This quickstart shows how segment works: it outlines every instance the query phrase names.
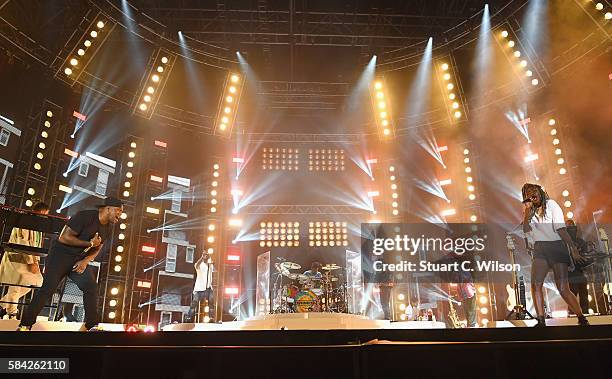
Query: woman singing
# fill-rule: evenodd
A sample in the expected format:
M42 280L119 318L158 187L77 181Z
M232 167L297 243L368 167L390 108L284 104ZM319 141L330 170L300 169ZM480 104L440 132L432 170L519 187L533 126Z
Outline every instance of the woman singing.
M534 251L532 263L531 280L532 297L537 315L537 327L546 326L544 308L543 283L548 272L552 267L556 286L561 296L567 304L571 312L577 315L579 325L585 326L589 324L581 309L576 297L570 290L568 278L568 268L571 263L571 258L578 262L582 260L573 241L567 232L562 209L554 200L550 199L541 186L527 183L522 188L522 196L525 207L524 211L523 230L529 240L534 243Z

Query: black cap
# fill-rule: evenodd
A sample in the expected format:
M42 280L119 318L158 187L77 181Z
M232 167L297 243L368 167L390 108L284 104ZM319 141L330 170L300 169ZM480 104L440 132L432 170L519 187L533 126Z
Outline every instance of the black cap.
M110 207L122 207L123 205L122 201L114 197L109 197L105 198L103 203L96 206L97 208Z

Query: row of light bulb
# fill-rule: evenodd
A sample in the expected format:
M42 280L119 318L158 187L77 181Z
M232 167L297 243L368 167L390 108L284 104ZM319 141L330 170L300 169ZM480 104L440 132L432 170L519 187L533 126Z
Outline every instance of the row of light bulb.
M69 66L65 67L64 71L65 75L70 76L73 74L74 69L78 68L79 64L79 59L85 55L87 50L92 44L92 40L98 37L99 32L103 29L105 25L104 21L100 20L96 23L96 29L90 31L89 35L92 39L86 38L83 42L83 46L78 49L76 53L77 56L73 56L69 61Z

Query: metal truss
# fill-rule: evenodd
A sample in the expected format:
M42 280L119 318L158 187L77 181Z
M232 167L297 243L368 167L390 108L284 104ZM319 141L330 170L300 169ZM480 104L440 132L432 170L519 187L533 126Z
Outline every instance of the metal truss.
M262 81L258 83L257 95L266 99L268 107L272 109L311 110L336 110L340 108L345 99L350 94L350 83L299 82L274 81Z
M286 7L273 9L264 1L257 1L257 9L232 9L220 1L221 7L201 9L197 1L183 1L180 8L170 8L165 1L140 1L143 12L162 23L169 25L180 25L181 30L197 39L219 45L227 45L239 40L242 44L269 45L368 46L381 49L402 48L416 41L420 41L441 32L463 20L466 12L472 8L478 9L477 1L464 1L448 0L432 2L424 0L396 3L395 9L367 7L358 10L357 5L341 2L333 3L324 10L298 10L294 1L287 2Z
M264 142L283 143L330 143L353 144L362 144L367 134L363 133L347 134L313 134L291 133L245 133L244 135L250 143L256 143Z
M372 214L369 211L346 205L251 205L241 208L241 213L252 215L279 215L283 214L302 215L363 215Z

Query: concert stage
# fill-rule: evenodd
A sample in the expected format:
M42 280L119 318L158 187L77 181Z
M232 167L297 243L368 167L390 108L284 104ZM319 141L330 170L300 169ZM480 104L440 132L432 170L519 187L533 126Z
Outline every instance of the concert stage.
M148 378L244 377L263 378L283 376L298 377L350 378L403 377L418 375L438 377L464 371L475 377L511 378L522 372L529 378L539 373L551 375L563 369L564 376L576 375L604 378L612 367L608 355L612 347L612 319L608 316L589 317L592 327L552 326L547 328L507 327L468 329L439 329L431 322L420 322L417 329L409 322L392 323L373 321L370 328L363 327L368 320L348 315L329 317L319 314L298 315L292 314L256 320L252 323L196 324L174 324L154 333L103 332L91 333L50 332L42 330L59 330L60 324L75 330L79 323L38 323L38 332L0 332L0 357L70 357L70 374L77 378L99 373L93 377L120 377L135 375ZM254 330L258 322L262 329L280 325L293 325L286 330ZM1 326L5 331L13 321L3 320ZM113 325L113 330L120 331L121 325L105 323L106 328ZM549 320L549 325L558 324L561 320ZM575 319L566 319L563 324L574 323ZM324 329L335 324L338 329Z

